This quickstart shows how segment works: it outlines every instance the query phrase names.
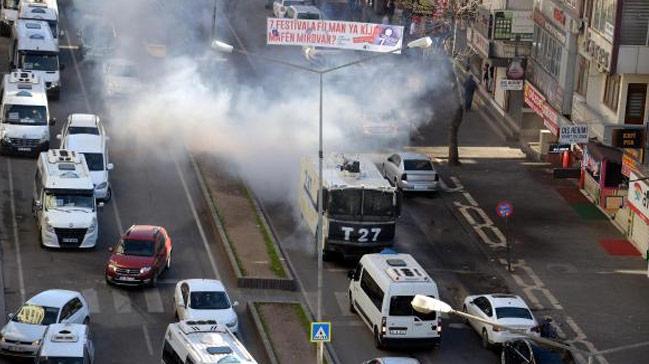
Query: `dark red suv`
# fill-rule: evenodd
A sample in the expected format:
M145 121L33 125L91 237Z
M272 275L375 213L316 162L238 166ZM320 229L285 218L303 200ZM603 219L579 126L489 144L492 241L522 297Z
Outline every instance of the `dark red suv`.
M114 246L108 249L112 252L105 270L106 279L109 284L132 285L141 285L148 284L154 287L160 274L169 269L171 264L172 242L166 230L160 226L142 225L132 225Z

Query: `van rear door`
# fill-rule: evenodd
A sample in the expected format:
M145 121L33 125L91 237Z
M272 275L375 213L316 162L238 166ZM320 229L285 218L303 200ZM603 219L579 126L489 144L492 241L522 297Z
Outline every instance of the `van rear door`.
M388 317L387 318L387 333L389 337L397 339L401 337L402 339L436 337L437 335L437 316L435 311L428 314L419 313L414 310L411 305L414 295L395 295L390 297Z

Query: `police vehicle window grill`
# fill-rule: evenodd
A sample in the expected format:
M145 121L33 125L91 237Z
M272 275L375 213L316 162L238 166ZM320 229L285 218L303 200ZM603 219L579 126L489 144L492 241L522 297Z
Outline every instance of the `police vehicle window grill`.
M25 26L28 29L41 29L41 25L37 23L26 23Z
M400 259L387 259L386 262L389 265L395 267L401 267L406 266L406 264L404 260Z
M36 40L44 40L45 38L43 34L35 33L29 35L29 39Z

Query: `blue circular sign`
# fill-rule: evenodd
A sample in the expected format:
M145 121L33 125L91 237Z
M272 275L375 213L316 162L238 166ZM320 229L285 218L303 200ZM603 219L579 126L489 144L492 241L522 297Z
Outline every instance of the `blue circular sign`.
M496 211L499 217L503 218L507 218L511 216L513 213L513 205L508 201L502 201L498 203L496 207Z

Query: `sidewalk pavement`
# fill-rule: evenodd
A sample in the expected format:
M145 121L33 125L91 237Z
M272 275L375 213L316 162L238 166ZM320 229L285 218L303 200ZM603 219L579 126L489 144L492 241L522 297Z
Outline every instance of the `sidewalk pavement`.
M457 181L470 196L456 194L457 205L470 203L470 198L485 211L501 231L505 231L503 221L496 215L495 206L500 200L508 200L514 205L514 214L509 223L510 238L513 250L514 274L503 272L511 287L522 294L535 310L538 319L548 315L555 319L564 335L575 340L574 345L590 351L608 349L631 345L628 349L609 354L599 362L620 363L644 363L649 355L649 311L646 306L649 301L649 280L647 276L647 264L606 217L581 194L574 180L554 179L548 164L531 162L514 154L508 157L502 155L497 147L513 147L512 143L497 136L489 125L500 120L485 120L488 105L482 104L466 114L459 138L461 146L469 144L486 151L482 153L473 152L461 167L451 168L443 164L439 166L444 175L457 177ZM505 250L486 248L487 252L498 261L505 258ZM445 150L438 150L434 157L445 157ZM479 225L472 229L483 229Z

